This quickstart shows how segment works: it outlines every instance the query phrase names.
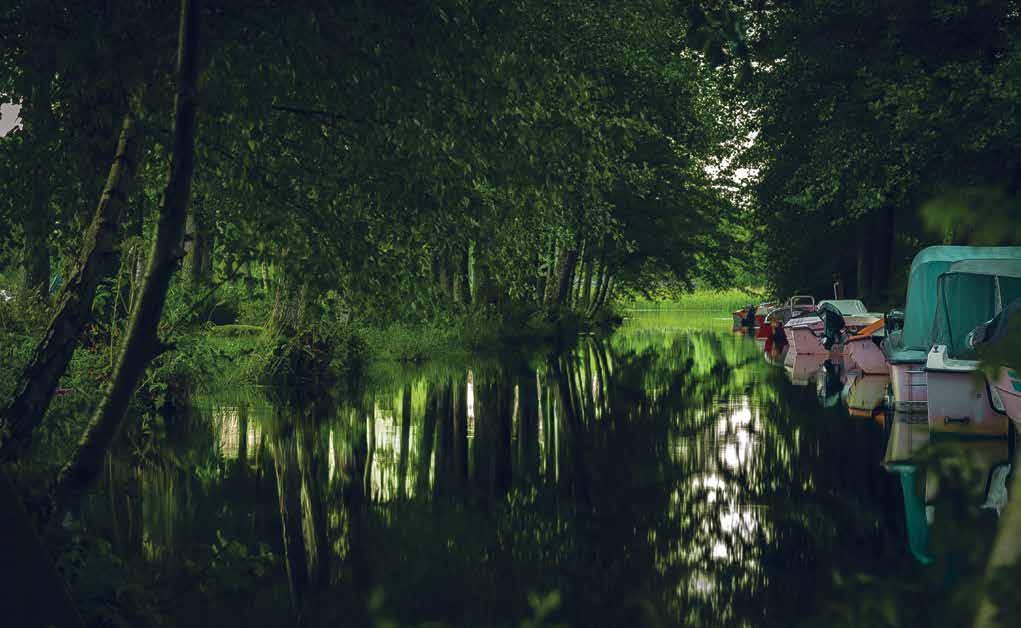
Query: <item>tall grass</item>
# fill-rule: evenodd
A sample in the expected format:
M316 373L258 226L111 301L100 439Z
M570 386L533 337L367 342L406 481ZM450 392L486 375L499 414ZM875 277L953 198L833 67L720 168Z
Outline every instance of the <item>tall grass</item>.
M727 314L733 311L744 307L751 303L759 303L762 299L763 290L754 288L732 288L727 290L716 291L710 290L700 290L665 301L652 301L644 299L637 299L629 303L622 304L625 309L667 311L675 310L680 311L715 313Z

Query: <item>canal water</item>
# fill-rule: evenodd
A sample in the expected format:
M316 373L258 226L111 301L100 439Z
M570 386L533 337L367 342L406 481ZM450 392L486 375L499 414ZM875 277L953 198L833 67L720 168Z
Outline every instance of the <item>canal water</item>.
M570 349L475 363L424 367L381 367L362 385L333 390L238 389L199 397L190 411L146 420L150 437L111 457L101 489L87 502L82 521L88 535L109 541L109 558L80 568L76 589L112 570L135 574L139 590L123 591L169 625L478 626L793 626L965 625L1003 503L1011 456L1006 441L930 442L924 423L882 410L885 381L858 377L838 364L788 361L764 354L755 340L731 331L729 320L659 312L634 314L608 338L584 336Z

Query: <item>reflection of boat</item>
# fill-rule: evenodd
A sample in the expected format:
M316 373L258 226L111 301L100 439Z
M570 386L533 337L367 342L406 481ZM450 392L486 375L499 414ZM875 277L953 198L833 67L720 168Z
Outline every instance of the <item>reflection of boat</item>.
M935 503L939 488L938 477L916 462L916 455L931 441L927 423L916 415L898 412L893 420L883 464L887 470L900 476L909 546L912 553L919 562L930 565L935 559L930 541L930 529L938 523ZM1008 446L1006 440L958 440L953 442L953 448L962 451L970 462L985 473L979 473L981 508L994 511L998 516L1007 501L1006 479L1010 471Z
M882 348L889 367L895 405L897 409L912 411L925 411L927 398L927 381L924 367L932 342L932 329L936 306L936 284L939 276L950 268L953 263L969 259L1016 259L1021 256L1021 247L991 247L933 246L922 250L913 260L910 271L903 329L888 333L882 344Z
M933 329L933 345L928 355L925 370L928 385L928 416L931 429L939 431L958 431L991 435L1007 435L1008 421L1001 408L996 409L984 378L979 373L979 365L973 341L975 337L974 331L990 321L1003 311L1003 306L1021 295L1021 254L1016 260L967 260L955 263L937 280L937 306Z
M825 362L829 359L829 355L807 354L796 355L793 351L788 350L784 363L785 371L790 382L795 385L802 386L807 385L813 381L814 377L820 370Z
M820 302L815 313L793 318L784 325L784 331L793 350L799 353L827 353L843 343L847 336L879 320L880 316L867 312L865 305L859 300L826 300Z
M841 362L827 359L822 365L816 376L816 390L821 404L825 407L834 407L840 403L842 388L843 390L843 366Z
M763 302L758 305L736 310L732 312L734 331L744 327L758 327L763 325L765 320L765 316L777 305L773 302ZM754 307L754 312L748 311Z
M766 363L777 366L783 365L787 352L786 353L787 345L779 346L773 345L766 349L764 348L763 353Z
M994 373L986 376L994 402L1016 423L1021 425L1021 375L1016 370L1003 366ZM969 335L971 344L978 348L982 345L995 345L1003 341L1013 326L1015 330L1021 329L1021 297L1012 301L992 320L975 328Z
M844 345L845 355L854 363L853 368L867 374L884 375L889 375L889 368L884 355L880 346L888 330L888 324L893 321L889 316L876 321L860 330L845 341Z
M857 416L871 417L875 409L881 407L884 401L889 383L889 375L870 375L855 371L849 371L842 394L850 415Z

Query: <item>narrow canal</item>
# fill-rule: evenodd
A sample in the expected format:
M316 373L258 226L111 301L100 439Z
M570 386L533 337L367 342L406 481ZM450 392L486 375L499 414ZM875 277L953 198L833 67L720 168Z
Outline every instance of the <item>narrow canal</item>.
M983 555L995 530L1011 455L1004 440L928 444L927 429L881 408L884 381L862 380L831 364L771 364L754 340L731 331L729 320L637 311L609 338L582 337L572 349L521 358L437 367L383 369L372 374L372 384L342 391L241 390L200 397L191 410L148 422L173 446L152 448L141 442L111 458L101 490L87 502L84 523L97 538L112 539L109 565L87 565L86 570L131 569L161 584L177 610L170 624L289 625L297 613L307 625L389 625L748 626L877 625L875 617L921 625L965 624L944 601L974 592ZM199 591L215 591L216 606L191 602Z

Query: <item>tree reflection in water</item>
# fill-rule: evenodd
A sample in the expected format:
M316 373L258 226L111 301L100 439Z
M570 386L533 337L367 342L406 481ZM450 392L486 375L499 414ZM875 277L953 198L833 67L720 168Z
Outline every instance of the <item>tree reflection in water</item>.
M161 450L141 463L126 455L112 460L105 494L90 501L90 526L112 539L122 558L162 571L177 595L214 601L177 607L175 620L234 625L281 624L296 612L307 625L358 625L386 615L404 624L515 625L528 614L528 593L559 591L562 602L558 620L573 626L664 625L796 625L835 615L832 601L846 595L833 575L876 574L921 578L908 549L900 481L880 467L885 442L882 425L818 406L814 391L788 385L781 370L764 363L753 340L712 329L692 329L639 319L605 340L585 336L568 352L391 373L352 391L243 391L211 396L188 416L186 437L161 439ZM195 564L205 564L215 577L194 577ZM228 561L223 545L242 547ZM368 608L369 599L383 599L381 610ZM258 568L268 554L271 567Z

